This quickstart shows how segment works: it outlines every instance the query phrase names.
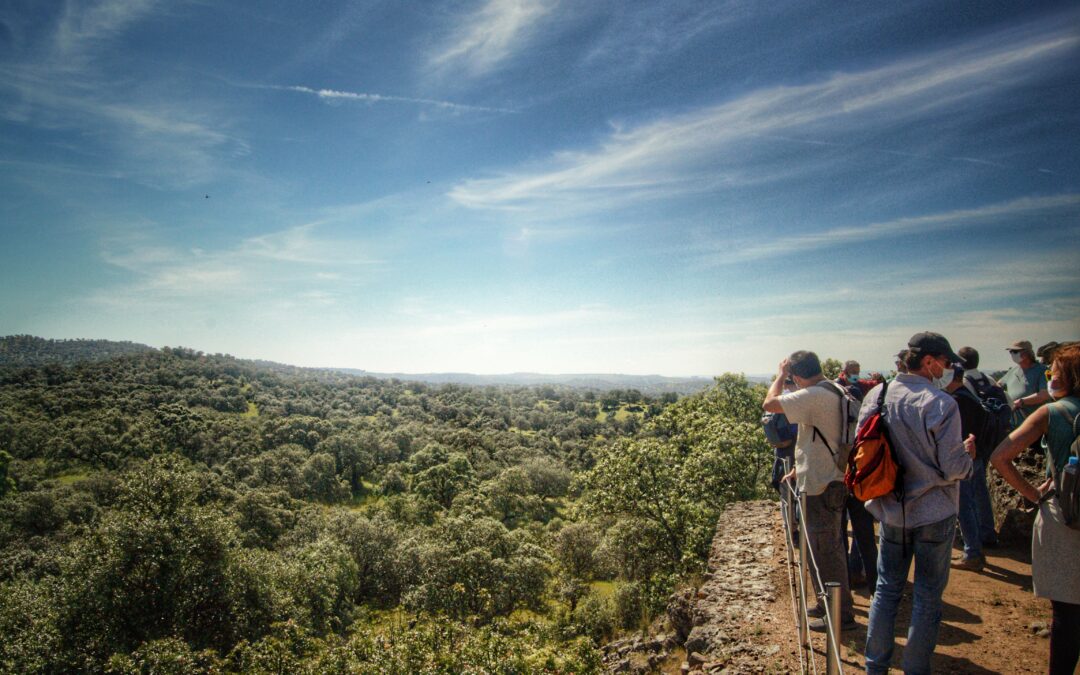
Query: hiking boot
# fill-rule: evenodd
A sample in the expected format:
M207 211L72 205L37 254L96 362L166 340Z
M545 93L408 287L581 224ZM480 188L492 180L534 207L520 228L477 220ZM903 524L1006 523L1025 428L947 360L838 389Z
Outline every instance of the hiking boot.
M816 632L826 632L826 619L823 617L811 619L808 624L809 629ZM858 625L853 616L841 617L841 630L846 631L855 629Z
M974 571L981 571L985 565L985 557L981 555L979 556L967 557L963 557L957 560L952 561L951 565L954 569L958 569Z

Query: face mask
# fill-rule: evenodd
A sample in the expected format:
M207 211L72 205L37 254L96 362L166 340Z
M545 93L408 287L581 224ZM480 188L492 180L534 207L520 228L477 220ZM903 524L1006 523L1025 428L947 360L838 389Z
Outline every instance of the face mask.
M954 371L950 368L943 369L942 375L934 379L934 384L940 389L944 390L951 384L954 378Z
M1048 392L1052 399L1056 400L1065 397L1068 393L1061 385L1060 381L1056 379L1052 379L1048 384Z
M1012 361L1017 364L1020 364L1022 360L1022 353L1018 352L1015 352L1010 354Z
M860 379L861 373L857 372L852 374L852 373L847 374L847 380L850 382L854 382Z

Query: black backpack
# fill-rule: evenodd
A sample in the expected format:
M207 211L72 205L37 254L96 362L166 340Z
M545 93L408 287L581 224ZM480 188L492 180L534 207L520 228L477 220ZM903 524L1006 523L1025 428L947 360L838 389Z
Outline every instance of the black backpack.
M976 458L985 461L1012 429L1012 411L1004 390L984 374L979 377L965 376L964 380L965 384L970 383L975 391L974 395L966 385L957 390L958 395L967 397L977 402L981 409L977 427L974 431L976 443Z
M761 419L761 423L768 443L775 448L782 446L795 439L796 434L792 432L791 424L783 413L772 413L766 412Z

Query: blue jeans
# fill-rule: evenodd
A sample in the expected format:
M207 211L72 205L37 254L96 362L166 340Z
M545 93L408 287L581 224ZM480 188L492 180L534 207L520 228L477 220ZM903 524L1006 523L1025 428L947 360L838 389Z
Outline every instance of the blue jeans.
M894 626L898 607L913 557L915 561L915 572L911 622L904 651L902 668L905 675L930 673L930 658L935 649L941 617L942 595L949 577L951 548L955 532L956 516L951 516L943 520L907 530L881 523L878 559L878 583L870 611L865 655L867 673L887 673L894 649Z
M966 558L982 556L982 543L995 542L997 538L994 528L993 514L986 479L986 460L974 459L972 476L959 482L959 524L964 543L964 554Z

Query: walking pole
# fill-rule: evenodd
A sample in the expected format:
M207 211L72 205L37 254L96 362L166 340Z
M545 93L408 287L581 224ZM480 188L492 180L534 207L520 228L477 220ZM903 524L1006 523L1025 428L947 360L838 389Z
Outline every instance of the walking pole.
M839 647L841 629L840 582L824 582L830 620L828 628L826 651L827 675L843 675L839 665L840 658Z

